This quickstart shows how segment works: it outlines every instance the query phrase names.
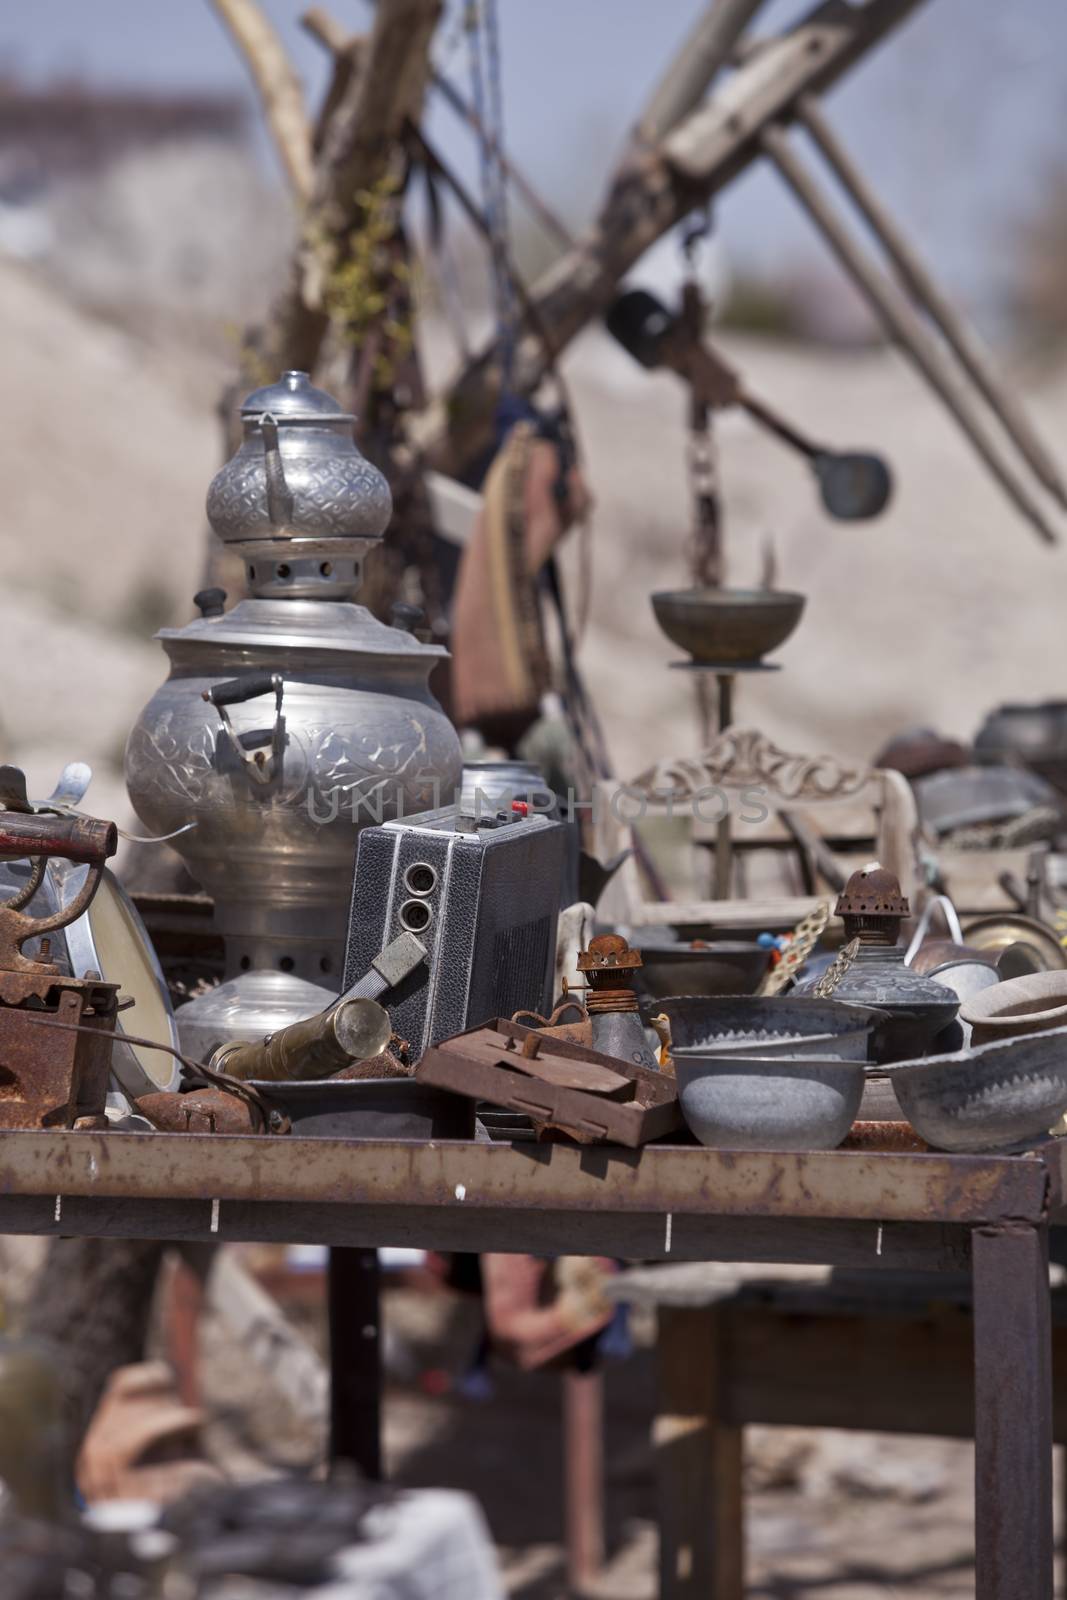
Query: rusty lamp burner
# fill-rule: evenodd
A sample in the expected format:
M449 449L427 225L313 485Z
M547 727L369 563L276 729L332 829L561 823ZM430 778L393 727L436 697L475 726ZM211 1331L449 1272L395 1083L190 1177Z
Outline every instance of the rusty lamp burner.
M643 965L641 954L619 935L605 934L592 938L587 950L578 953L577 968L587 979L586 1008L591 1019L593 1048L603 1054L654 1070L659 1067L646 1041L634 986L636 973Z
M902 894L899 882L894 874L880 865L853 872L835 904L835 915L843 919L845 942L859 936L864 942L894 945L898 942L902 921L911 914L908 899Z
M98 1128L104 1126L104 1113L117 1009L118 986L102 981L98 972L67 977L50 959L47 938L41 941L42 960L32 961L21 952L25 941L56 931L78 918L94 899L106 861L118 848L115 824L92 819L0 811L0 857L31 860L34 868L24 887L0 906L0 1128ZM50 856L90 866L83 888L68 905L50 916L34 918L23 911L40 887Z
M840 956L817 983L809 980L798 985L795 994L851 1002L887 1013L887 1024L876 1034L872 1048L876 1061L889 1062L921 1055L929 1049L939 1032L953 1022L960 1002L950 990L906 965L904 946L899 942L902 920L909 915L909 904L895 875L876 863L851 875L834 909L843 920L845 944Z

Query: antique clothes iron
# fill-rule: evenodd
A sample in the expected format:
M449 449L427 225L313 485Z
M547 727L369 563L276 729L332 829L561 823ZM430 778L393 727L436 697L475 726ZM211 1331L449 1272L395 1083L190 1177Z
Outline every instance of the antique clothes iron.
M96 893L106 859L115 853L118 835L114 824L81 817L59 817L0 810L0 858L30 858L33 867L24 886L0 904L0 1128L38 1128L103 1127L117 1004L117 987L93 972L69 975L50 959L49 936L83 914ZM29 916L23 909L35 896L53 856L84 864L89 870L80 891L68 904L43 916ZM39 941L37 961L23 955L22 946L31 940Z
M447 652L380 622L350 598L359 585L362 556L381 538L392 507L387 483L352 443L353 418L301 372L249 396L242 409L244 443L208 489L208 515L217 534L244 556L250 596L225 613L220 590L197 596L203 614L184 628L160 631L172 671L131 732L126 755L127 785L135 810L150 830L163 834L196 822L175 845L212 898L227 952L227 982L178 1009L183 1048L204 1059L227 1039L251 1039L322 1010L335 998L341 983L345 923L359 827L441 805L460 781L459 738L428 687L429 672Z

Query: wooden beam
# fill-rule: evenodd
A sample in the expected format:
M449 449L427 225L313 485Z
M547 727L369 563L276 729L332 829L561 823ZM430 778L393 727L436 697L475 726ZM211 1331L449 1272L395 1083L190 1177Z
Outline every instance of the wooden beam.
M559 353L582 328L605 311L617 293L619 281L651 245L760 156L759 130L765 120L790 115L798 95L826 90L918 6L923 0L870 0L860 9L840 0L824 0L796 27L750 55L703 107L684 119L661 145L635 162L629 157L613 176L597 222L530 290L532 316L519 349L515 378L525 393L534 391ZM491 444L495 395L494 341L488 340L467 362L445 397L422 417L416 435L428 450L432 467L461 478L466 464Z
M838 216L828 198L793 149L786 129L779 125L765 128L759 136L761 145L826 240L848 275L854 280L890 334L942 400L1017 510L1026 518L1046 543L1057 544L1057 535L1040 506L1001 451L947 355L897 286L881 272Z
M647 148L655 145L698 105L714 77L727 62L745 30L765 0L712 0L700 16L656 86L635 128L635 142Z
M1041 441L1020 404L997 375L988 352L942 292L915 250L887 213L813 99L805 95L798 104L798 118L884 250L903 288L932 319L944 338L1040 481L1067 508L1067 489L1056 463Z

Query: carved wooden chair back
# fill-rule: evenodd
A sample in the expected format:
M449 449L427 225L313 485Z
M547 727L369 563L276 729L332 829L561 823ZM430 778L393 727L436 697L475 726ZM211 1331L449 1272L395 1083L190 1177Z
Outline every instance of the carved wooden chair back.
M918 853L918 820L910 786L899 772L851 764L828 755L803 755L784 752L757 730L738 727L723 732L701 755L659 761L628 784L599 783L594 799L594 840L596 853L603 862L635 844L643 819L687 818L690 837L705 844L713 840L719 819L728 814L732 838L741 840L771 813L800 812L828 833L834 832L833 810L855 812L861 803L874 813L875 856L898 877L914 908L921 881ZM667 899L654 895L645 866L634 850L610 882L597 909L605 920L625 925L708 924L749 930L792 925L813 910L826 895L777 895L742 899Z

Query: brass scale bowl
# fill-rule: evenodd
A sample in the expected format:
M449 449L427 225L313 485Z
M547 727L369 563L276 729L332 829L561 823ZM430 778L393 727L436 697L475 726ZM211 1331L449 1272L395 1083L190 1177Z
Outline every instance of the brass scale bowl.
M725 671L761 666L763 656L786 641L797 627L807 599L801 593L763 589L736 589L707 587L654 593L651 598L656 618L663 633L691 657L693 665L719 666Z

